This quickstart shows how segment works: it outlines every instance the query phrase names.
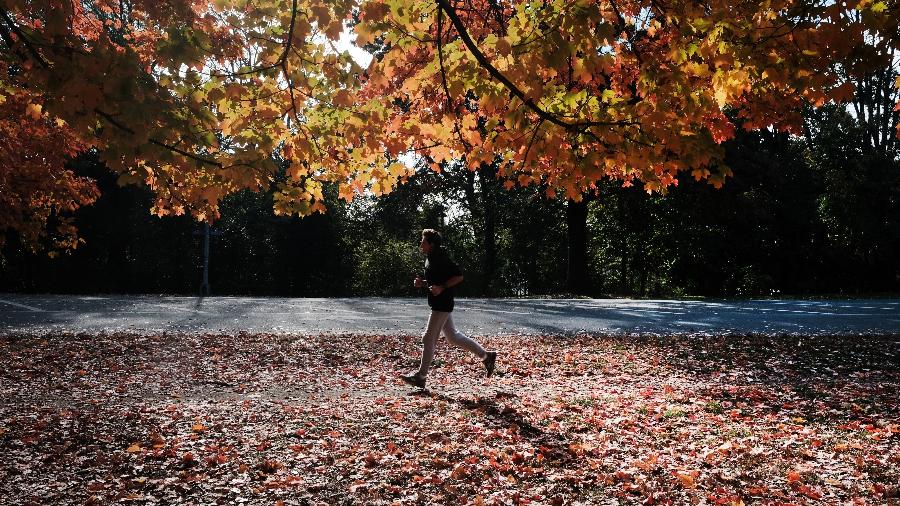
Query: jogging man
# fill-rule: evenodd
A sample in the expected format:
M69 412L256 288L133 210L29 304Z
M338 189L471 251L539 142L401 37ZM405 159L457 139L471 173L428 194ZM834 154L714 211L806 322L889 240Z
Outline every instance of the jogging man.
M429 370L435 353L437 339L442 332L447 341L472 353L481 359L489 377L493 374L497 353L493 351L488 352L477 342L455 329L451 314L454 307L454 288L464 280L459 268L450 258L442 247L442 238L439 232L433 229L423 229L419 249L426 256L424 278L417 275L414 281L415 288L428 288L428 303L431 309L426 330L423 336L423 349L419 371L412 374L401 376L403 381L413 386L424 388Z

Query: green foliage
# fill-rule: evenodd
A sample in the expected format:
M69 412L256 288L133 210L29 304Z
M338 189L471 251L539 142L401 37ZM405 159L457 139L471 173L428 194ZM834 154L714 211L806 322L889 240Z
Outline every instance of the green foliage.
M830 113L816 118L816 146L832 147L830 151L816 151L800 139L766 131L740 132L734 140L725 144L726 162L736 174L720 191L710 191L707 185L682 176L678 186L663 196L649 196L632 188L608 185L591 208L590 225L593 235L591 254L594 284L599 292L638 296L682 295L739 296L884 291L897 290L897 268L885 259L899 254L894 205L899 194L895 164L866 162L858 139L852 138L853 122ZM868 258L872 267L863 267Z
M418 256L415 242L408 240L404 241L395 239L375 240L365 239L356 243L354 251L355 265L355 274L352 281L353 293L358 294L385 296L411 296L423 293L413 287L413 279L417 273L421 271L422 261Z
M343 247L339 209L325 215L314 215L304 219L272 215L273 198L271 193L244 191L227 197L222 204L223 216L214 228L222 235L214 238L210 274L218 293L251 294L269 294L293 296L318 296L339 295L348 294L352 254Z
M770 296L780 294L816 291L814 272L820 252L816 246L818 235L814 204L818 188L815 175L803 162L803 145L786 135L762 131L753 133L741 132L732 143L726 144L726 159L735 172L735 178L719 191L710 193L701 185L686 181L677 191L672 192L674 211L688 223L699 220L697 228L682 223L675 238L678 251L695 251L690 257L677 256L673 266L673 278L691 293L709 295Z
M824 243L829 247L832 262L844 264L844 268L838 270L841 285L861 284L863 290L880 291L887 290L896 285L900 271L896 264L900 248L900 165L893 152L882 152L869 146L864 129L845 111L830 107L819 111L816 118L818 126L815 148L809 151L809 162L821 180L822 190L816 201L818 218L823 226Z
M496 281L500 294L509 296L516 295L535 295L561 293L564 289L566 266L566 242L565 215L562 202L558 200L548 200L533 189L525 188L511 190L501 197L501 225L498 231L498 252L499 262Z
M153 293L167 292L182 293L193 289L197 275L198 243L189 233L195 226L187 216L164 220L148 215L147 210L152 203L151 191L140 187L119 187L113 174L109 173L98 160L96 153L87 152L68 165L78 174L94 178L102 193L95 205L81 208L74 215L85 242L73 252L54 259L32 254L25 245L15 240L3 250L4 263L0 286L3 290L26 291L51 291L59 293L85 293L132 292Z

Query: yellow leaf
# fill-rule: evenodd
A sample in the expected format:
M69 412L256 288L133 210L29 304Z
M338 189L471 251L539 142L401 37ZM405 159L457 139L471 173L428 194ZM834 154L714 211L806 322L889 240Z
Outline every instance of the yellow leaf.
M405 173L406 173L407 169L405 165L399 162L395 162L388 167L388 172L394 177L398 177Z
M504 56L510 54L511 50L511 46L509 42L505 38L501 38L496 41L495 47L499 55Z
M207 94L207 99L212 102L218 102L225 98L225 92L220 88L211 88Z
M718 104L720 109L725 107L726 102L727 94L724 88L718 88L715 92L715 98Z
M304 164L296 162L292 162L287 170L287 174L295 181L299 181L302 177L308 174L308 170Z
M658 456L655 454L650 454L646 459L642 460L635 460L632 465L644 471L650 471L656 464L658 460Z
M126 452L131 453L137 453L141 451L142 449L139 444L135 443L133 444L127 448Z
M329 10L326 6L319 5L311 8L313 15L314 19L317 21L319 29L322 30L330 24L331 20L331 14Z
M343 24L340 19L333 19L327 26L324 31L325 31L327 37L332 40L335 41L339 40L344 29Z
M40 120L42 113L42 106L39 104L28 104L26 107L26 114L35 120Z
M375 37L373 32L367 23L363 22L356 25L355 30L357 35L356 42L355 40L356 45L361 46L368 44L374 41Z
M245 91L245 87L239 84L232 83L227 85L225 89L225 93L226 97L231 98L240 98Z

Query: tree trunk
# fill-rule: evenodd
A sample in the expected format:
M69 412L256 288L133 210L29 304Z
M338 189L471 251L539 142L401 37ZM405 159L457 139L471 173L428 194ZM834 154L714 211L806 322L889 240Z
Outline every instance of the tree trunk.
M493 287L497 261L495 196L494 198L496 180L490 166L481 169L478 173L480 180L483 214L483 236L484 258L482 277L482 292L486 295L495 295Z
M568 238L567 290L573 294L587 294L590 287L587 278L588 271L587 264L587 232L588 198L583 198L579 203L569 199L566 208L566 214Z
M483 165L478 171L465 171L464 191L467 205L473 220L473 226L476 237L480 234L481 238L483 255L481 261L482 266L480 291L485 295L493 295L493 283L497 264L495 187L497 183L494 173L494 167L490 165ZM479 192L475 187L475 179L477 175L479 182Z

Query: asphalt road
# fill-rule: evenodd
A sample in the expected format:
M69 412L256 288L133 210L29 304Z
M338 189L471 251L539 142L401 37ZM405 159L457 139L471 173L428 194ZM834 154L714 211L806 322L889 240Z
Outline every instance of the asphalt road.
M0 294L0 333L24 332L41 334L54 331L95 332L129 331L198 333L203 332L344 333L389 333L418 334L422 332L427 316L427 304L423 299L391 298L300 299L243 297L104 296ZM701 301L602 299L458 299L454 319L458 329L474 335L598 332L603 333L706 334L856 334L883 333L900 334L900 299L862 300L707 300Z

